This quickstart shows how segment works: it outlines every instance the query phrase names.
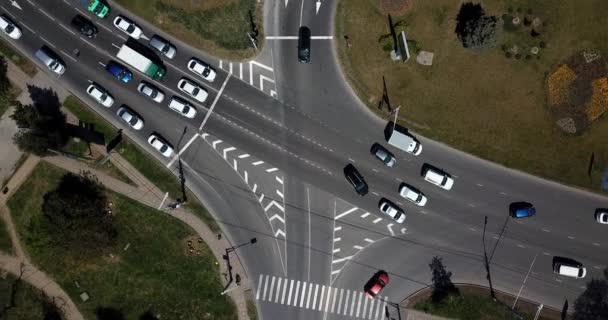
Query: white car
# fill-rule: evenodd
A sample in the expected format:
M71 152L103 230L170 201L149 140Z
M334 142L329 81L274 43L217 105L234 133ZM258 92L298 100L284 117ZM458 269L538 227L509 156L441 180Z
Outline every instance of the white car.
M155 134L151 134L148 139L149 144L154 148L159 151L162 155L168 158L172 156L173 152L173 148L162 138L159 136Z
M599 209L596 213L596 220L598 223L608 225L608 211L600 210Z
M118 109L117 114L121 119L129 124L133 129L138 130L142 129L144 124L142 119L141 119L130 109L127 106L123 105L122 107Z
M450 190L454 184L454 180L446 173L433 168L428 166L423 169L422 175L425 180L437 186L446 190Z
M188 118L194 118L196 115L196 109L193 107L188 103L176 97L172 97L169 103L169 108L183 116L187 117Z
M379 208L381 212L389 216L398 223L403 223L406 218L406 216L404 212L388 201L386 200L382 200L379 205Z
M131 37L135 39L139 39L143 34L143 33L142 29L133 22L126 18L120 15L114 19L114 20L113 24L119 29L130 36Z
M93 84L89 85L86 91L88 94L90 96L103 106L108 107L108 108L112 106L114 102L114 100L105 89L100 86L96 84Z
M192 58L188 63L187 67L191 72L195 73L199 76L210 82L214 81L217 75L217 74L210 66L199 60L194 58Z
M402 184L399 190L400 195L407 200L417 205L422 207L423 205L424 207L427 202L427 197L419 191L412 187L407 185L405 184L406 183Z
M182 78L178 83L178 88L185 93L186 93L195 99L200 102L204 102L207 98L208 94L206 90L201 87L197 84L185 78Z
M165 95L159 90L153 86L145 82L141 82L138 86L137 88L138 92L151 99L158 103L161 103L164 99Z
M19 39L22 35L21 29L14 24L9 18L4 15L0 15L0 29L7 35L11 38L14 39Z

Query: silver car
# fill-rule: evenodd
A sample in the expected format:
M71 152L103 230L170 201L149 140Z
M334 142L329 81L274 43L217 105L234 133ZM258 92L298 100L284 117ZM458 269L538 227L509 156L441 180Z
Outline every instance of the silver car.
M121 119L129 124L133 129L138 130L142 129L144 124L142 119L139 118L135 113L135 112L125 105L123 105L118 109L117 114Z
M176 54L176 48L169 42L163 38L157 35L155 35L150 39L149 44L149 46L161 53L164 56L170 59L174 58Z
M138 86L137 89L140 93L158 103L160 103L164 100L165 94L159 90L155 87L148 83L142 81Z
M370 151L375 157L381 161L388 167L392 167L396 164L396 160L393 154L381 145L377 143L375 143L372 147Z

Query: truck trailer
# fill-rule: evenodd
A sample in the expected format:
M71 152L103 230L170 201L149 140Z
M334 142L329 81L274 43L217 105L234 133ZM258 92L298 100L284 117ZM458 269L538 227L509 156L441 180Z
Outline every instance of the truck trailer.
M130 66L143 73L147 76L155 80L162 80L167 70L162 66L153 62L153 61L143 55L125 44L120 49L116 55L120 60L124 62Z

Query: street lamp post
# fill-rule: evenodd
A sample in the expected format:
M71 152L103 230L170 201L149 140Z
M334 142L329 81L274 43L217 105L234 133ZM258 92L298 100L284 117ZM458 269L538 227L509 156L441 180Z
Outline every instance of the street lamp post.
M250 244L254 244L257 242L257 238L251 238L249 241L238 245L227 248L226 248L225 252L226 252L223 258L226 262L228 271L229 279L224 289L225 290L221 292L222 295L236 288L228 289L233 280L232 269L232 265L231 265L229 256L230 252L234 252L237 249ZM237 280L237 285L239 285L241 280Z
M229 254L227 253L232 252L239 248L250 244L254 244L257 242L257 238L251 238L250 241L234 246L231 247L226 249L226 254Z
M392 131L394 131L396 125L398 114L399 108L400 110L401 105L399 105L393 112L395 115L393 123L393 126Z

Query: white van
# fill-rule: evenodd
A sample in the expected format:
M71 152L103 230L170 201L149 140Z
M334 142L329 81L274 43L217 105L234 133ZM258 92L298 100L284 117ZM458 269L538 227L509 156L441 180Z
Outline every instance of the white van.
M64 73L66 69L62 62L58 59L56 54L46 47L42 47L34 53L36 58L40 60L49 70L56 73L60 75Z
M406 133L402 133L393 129L389 138L388 143L400 149L417 156L421 154L422 150L422 146L415 138L410 135Z
M585 268L581 265L572 265L564 263L561 263L557 262L554 266L554 272L561 275L577 278L584 278L586 275L586 268Z
M429 182L446 190L450 190L454 184L454 180L446 173L435 169L430 167L424 167L422 174L424 179Z

